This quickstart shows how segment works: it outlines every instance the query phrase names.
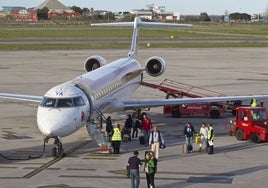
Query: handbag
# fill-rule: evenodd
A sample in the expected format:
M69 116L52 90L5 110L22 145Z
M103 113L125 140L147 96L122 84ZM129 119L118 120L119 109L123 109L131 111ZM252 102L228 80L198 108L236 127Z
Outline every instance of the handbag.
M144 169L145 173L149 173L149 168L147 163L145 163L145 165Z
M166 147L167 146L163 143L161 143L160 146L161 149L165 149Z

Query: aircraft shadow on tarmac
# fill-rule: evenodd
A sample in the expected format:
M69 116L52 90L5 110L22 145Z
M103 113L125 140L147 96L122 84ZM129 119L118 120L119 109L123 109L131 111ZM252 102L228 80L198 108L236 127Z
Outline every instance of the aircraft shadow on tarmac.
M48 144L46 142L45 151L42 156L41 155L43 151L43 145L40 139L40 146L28 147L24 147L16 149L8 150L2 150L0 154L1 165L2 164L10 164L14 162L15 163L18 161L25 161L38 158L42 159L43 158L50 157L52 158L51 150L53 146L54 145ZM86 139L83 141L79 141L66 143L64 144L67 157L75 155L84 154L93 150L97 150L99 148L95 142L90 141L90 139Z

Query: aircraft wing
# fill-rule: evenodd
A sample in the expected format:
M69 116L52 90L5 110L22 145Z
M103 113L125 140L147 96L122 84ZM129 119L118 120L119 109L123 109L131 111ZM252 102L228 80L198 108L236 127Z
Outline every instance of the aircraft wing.
M0 93L0 98L4 98L18 100L27 101L36 102L40 103L43 98L42 96L25 95L16 94L4 93Z
M126 110L138 108L157 107L167 105L175 105L182 104L199 103L215 102L232 101L237 100L241 100L254 99L252 98L259 99L259 100L262 99L268 98L268 95L251 95L249 96L234 96L214 97L194 98L188 98L168 99L151 99L139 100L123 101L124 109Z

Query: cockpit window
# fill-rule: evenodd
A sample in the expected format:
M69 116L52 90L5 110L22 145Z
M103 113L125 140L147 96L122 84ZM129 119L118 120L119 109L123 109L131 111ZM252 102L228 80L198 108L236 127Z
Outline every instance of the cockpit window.
M75 97L74 99L73 97L74 106L81 106L85 105L85 103L82 97Z
M55 107L56 101L56 99L52 98L44 98L41 103L40 105L46 107Z
M73 107L73 103L71 98L66 98L68 99L59 99L57 103L57 107Z
M77 107L85 105L85 103L82 97L80 95L79 97L69 98L62 98L58 99L54 98L47 98L45 97L41 103L40 106L47 107L51 107L62 108L62 107L66 108L73 107Z

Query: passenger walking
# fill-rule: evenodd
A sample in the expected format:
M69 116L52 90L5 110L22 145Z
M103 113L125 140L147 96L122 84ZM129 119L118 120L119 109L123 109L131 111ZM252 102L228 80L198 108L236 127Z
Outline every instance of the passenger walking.
M153 126L153 128L150 135L149 140L149 146L151 147L151 151L153 151L155 155L156 160L158 160L159 156L159 149L162 143L163 145L164 143L164 139L161 132L157 129L157 126Z
M140 182L140 177L139 168L142 164L140 159L138 157L139 152L138 151L134 151L133 156L128 159L128 163L127 164L129 171L129 175L131 179L131 188L139 188Z
M128 135L128 140L131 141L131 130L133 126L133 121L131 116L129 113L128 117L125 122L124 126L126 130L126 134Z
M199 150L201 153L202 149L203 148L207 149L207 142L208 132L208 128L207 128L205 123L202 123L201 126L199 133L201 137L201 141L199 146Z
M120 152L120 147L122 139L122 136L120 128L120 124L116 124L118 125L113 129L113 134L111 140L113 149L113 153L115 154L119 154Z
M192 124L190 123L192 122L188 122L185 127L184 129L185 143L186 141L187 151L189 153L193 151L193 137L195 133L196 135L196 132Z
M149 119L146 113L143 113L141 122L143 131L144 133L144 137L145 145L146 147L149 142L149 139L151 127L151 119Z
M106 120L106 131L110 142L112 136L113 128L111 117L112 116L108 116Z
M146 174L147 186L149 188L155 188L154 179L156 171L156 164L154 159L153 152L147 152L145 155L145 161L144 159L145 165L144 170Z
M138 136L138 129L142 129L140 120L139 119L135 119L134 122L134 124L132 134L132 139L135 138L139 137Z

